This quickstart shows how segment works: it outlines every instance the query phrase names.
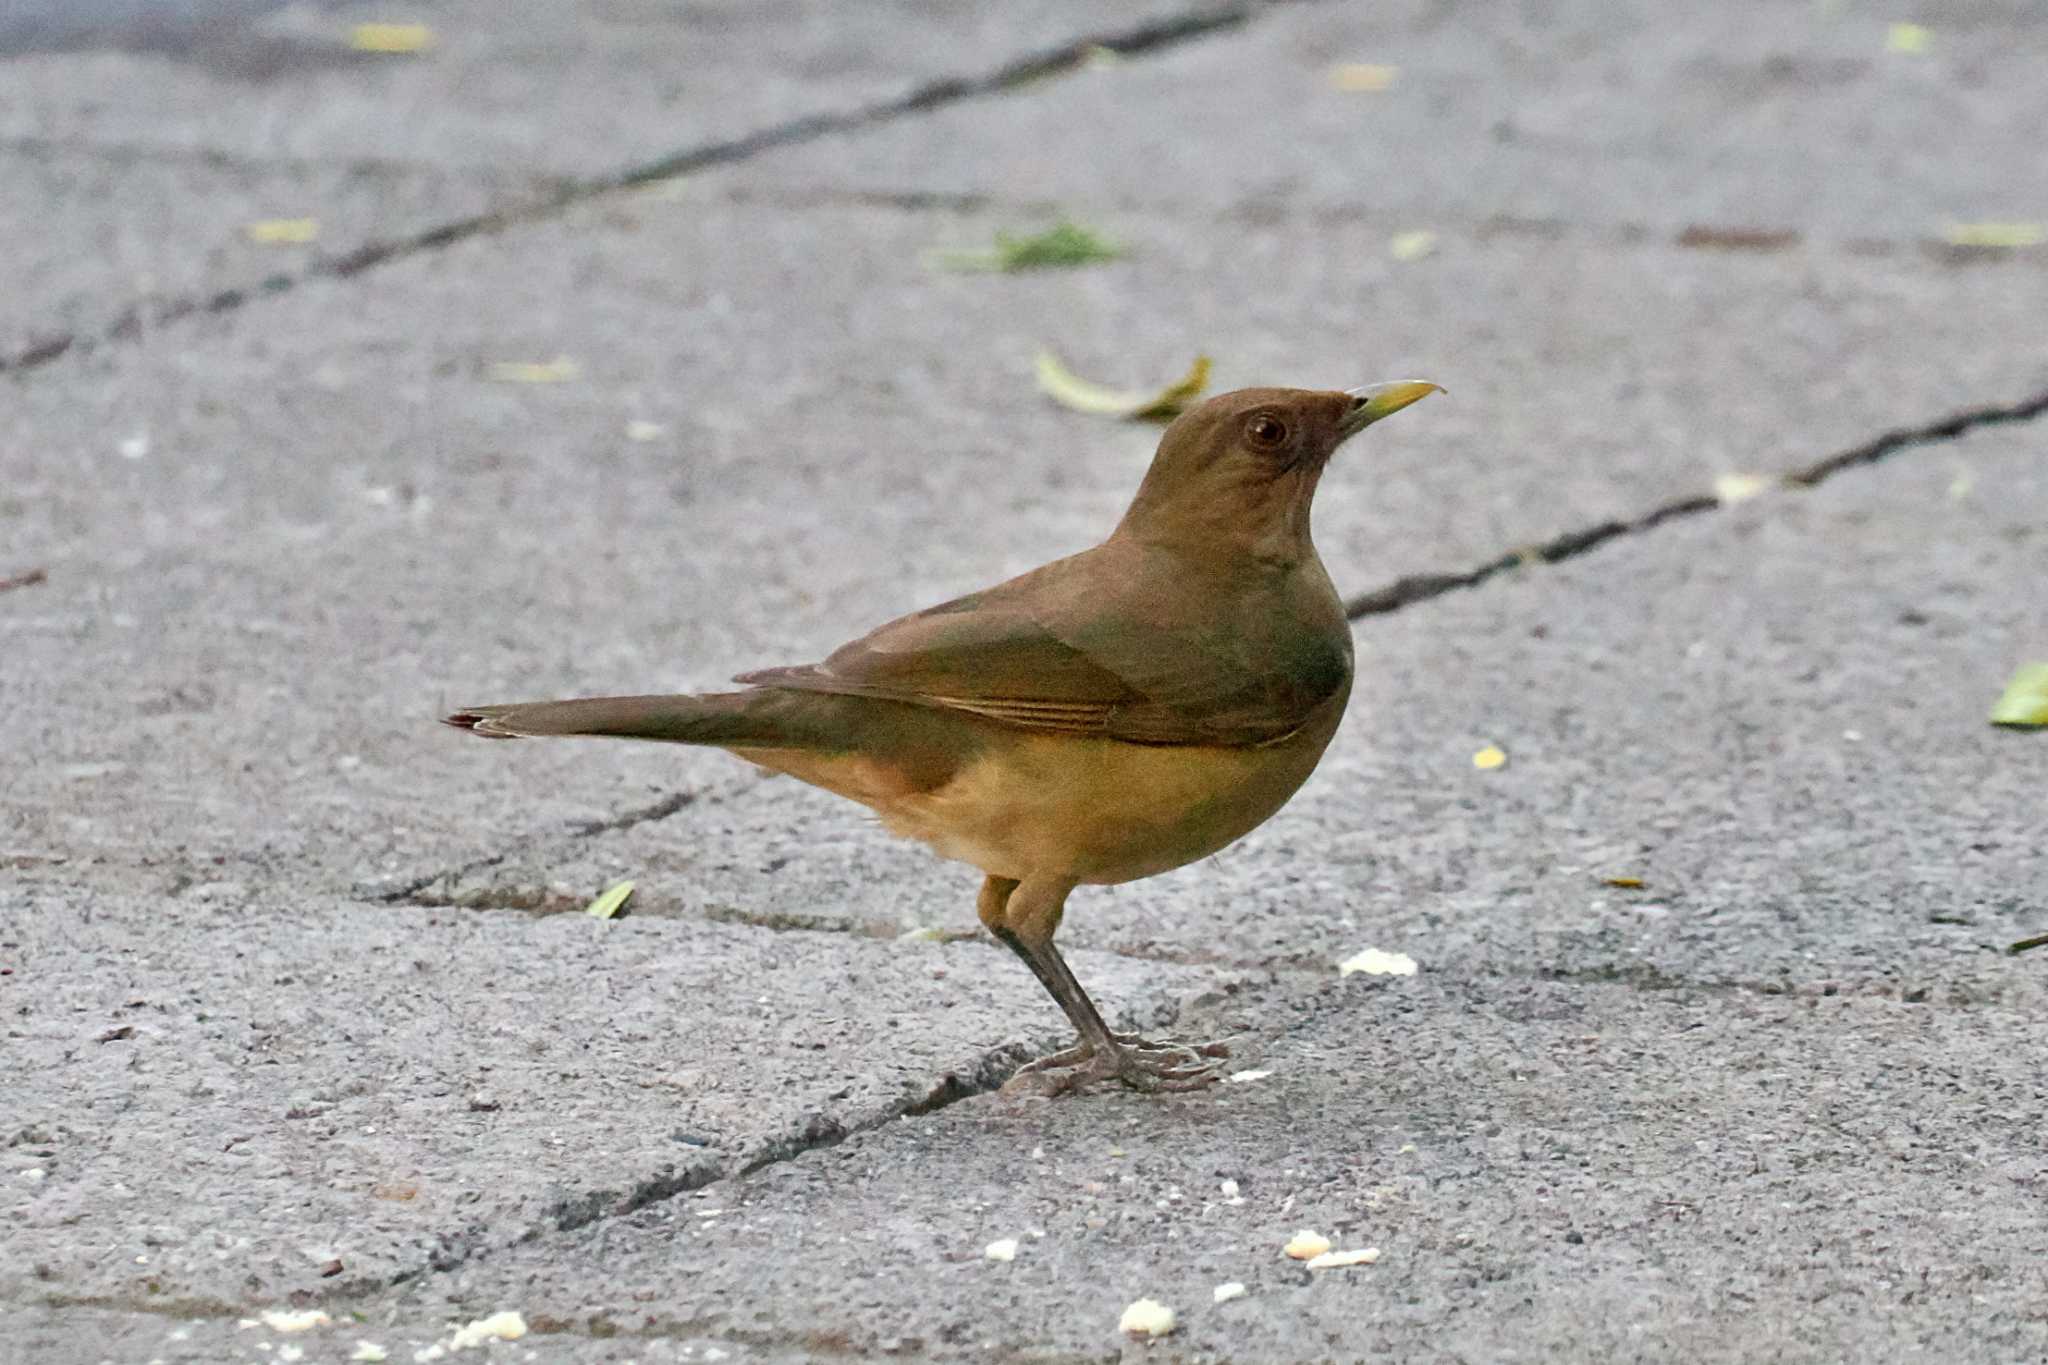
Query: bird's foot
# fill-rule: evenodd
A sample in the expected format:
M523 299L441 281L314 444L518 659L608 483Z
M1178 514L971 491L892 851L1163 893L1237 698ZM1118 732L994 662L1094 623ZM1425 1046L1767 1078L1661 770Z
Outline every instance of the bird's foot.
M1112 1034L1113 1048L1100 1049L1084 1040L1072 1047L1025 1064L1003 1085L1004 1092L1059 1096L1097 1081L1114 1080L1146 1094L1197 1090L1219 1080L1229 1047L1220 1042L1193 1044L1150 1041L1137 1034Z

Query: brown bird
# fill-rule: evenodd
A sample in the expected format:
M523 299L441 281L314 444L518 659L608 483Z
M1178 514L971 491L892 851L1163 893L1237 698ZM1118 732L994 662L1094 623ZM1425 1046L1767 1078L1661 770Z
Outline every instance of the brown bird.
M1192 1089L1215 1078L1227 1048L1154 1043L1110 1030L1053 943L1068 896L1078 884L1121 884L1212 855L1268 819L1308 777L1337 728L1352 685L1353 649L1344 609L1310 538L1310 503L1328 459L1347 438L1438 388L1416 380L1338 392L1267 388L1222 393L1179 417L1166 431L1129 510L1104 543L988 589L891 621L815 663L743 674L743 692L589 699L471 707L445 721L486 737L611 736L714 746L866 805L892 830L984 871L979 919L1031 969L1078 1029L1079 1043L1020 1070L1051 1093L1112 1076L1141 1091Z

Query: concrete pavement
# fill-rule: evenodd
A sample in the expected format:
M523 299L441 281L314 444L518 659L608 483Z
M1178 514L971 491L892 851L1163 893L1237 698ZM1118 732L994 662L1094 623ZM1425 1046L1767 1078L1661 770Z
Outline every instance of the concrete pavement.
M0 211L11 298L0 576L44 566L48 582L0 594L0 961L7 1061L0 1360L347 1359L363 1340L404 1361L501 1309L533 1332L490 1353L543 1360L1120 1359L2031 1358L2045 1347L2040 963L1998 952L2048 916L2038 737L1982 723L2012 667L2045 656L2042 253L1952 246L1952 222L2047 219L2031 68L2048 28L2000 6L1971 7L1908 41L1868 14L1758 6L1649 23L1592 1L1514 23L1417 7L819 7L554 6L517 32L460 3L430 6L438 46L401 62L323 61L287 78L131 42L5 58L4 154L35 189ZM1125 1019L1231 1036L1256 1080L1165 1103L1110 1093L1024 1106L984 1093L1062 1027L1027 975L971 929L972 874L885 839L856 809L709 754L599 745L478 746L430 727L448 704L717 682L743 666L813 657L856 628L1088 543L1121 509L1154 436L1053 409L1030 386L1031 353L1050 343L1086 374L1137 384L1214 351L1222 385L1429 375L1453 390L1348 450L1320 500L1318 536L1346 592L1466 571L1548 542L1551 557L1361 619L1359 692L1325 768L1283 816L1207 865L1077 900L1066 932L1081 976ZM923 251L1046 220L1064 209L1132 245L1123 263L1017 277L934 274ZM1308 1273L1278 1251L1300 1226L1383 1252L1375 1265ZM328 52L363 9L273 14L261 29ZM1175 1334L1133 1346L1116 1319L1140 1295L1179 1310ZM1338 977L1333 964L1366 946L1412 955L1415 977ZM245 222L318 217L315 244L257 249ZM624 920L563 914L620 876L641 888ZM1398 67L1380 91L1333 88L1335 63ZM1902 431L1810 488L1771 484ZM286 1333L262 1314L319 1308L332 1322ZM605 191L665 162L693 173ZM1727 475L1763 493L1721 506Z

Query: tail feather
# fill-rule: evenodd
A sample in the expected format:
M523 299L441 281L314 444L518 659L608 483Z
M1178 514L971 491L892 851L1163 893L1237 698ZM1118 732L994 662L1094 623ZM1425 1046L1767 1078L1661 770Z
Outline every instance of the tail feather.
M612 697L470 707L443 718L443 723L491 739L549 736L602 736L712 745L760 742L779 727L757 707L750 705L761 693Z
M826 754L857 752L884 765L917 790L936 789L982 748L1000 727L978 717L899 701L770 687L740 692L599 698L471 707L445 717L444 723L490 739L542 736L605 736L723 747L751 760L816 781L818 777L762 756L771 752Z

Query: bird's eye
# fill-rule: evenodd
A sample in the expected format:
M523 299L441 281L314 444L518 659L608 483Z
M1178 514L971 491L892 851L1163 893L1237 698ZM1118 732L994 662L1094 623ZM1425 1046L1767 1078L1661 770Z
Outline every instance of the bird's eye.
M1291 431L1286 423L1272 413L1256 413L1246 421L1245 437L1254 448L1268 451L1277 450L1286 444Z

